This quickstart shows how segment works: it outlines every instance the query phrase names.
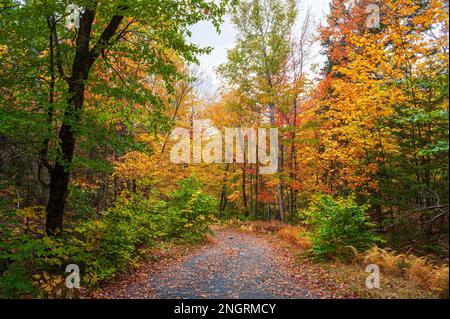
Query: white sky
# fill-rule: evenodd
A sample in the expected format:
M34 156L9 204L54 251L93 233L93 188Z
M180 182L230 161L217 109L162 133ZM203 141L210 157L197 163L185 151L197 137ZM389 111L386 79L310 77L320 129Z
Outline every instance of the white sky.
M192 33L191 42L203 46L208 46L213 48L212 52L208 55L203 55L199 57L200 63L200 69L207 79L204 89L212 93L217 90L220 85L220 81L217 76L214 70L217 66L226 61L227 50L234 47L236 31L227 16L220 29L220 34L217 34L212 24L205 22L201 22L195 25L191 29ZM329 10L329 6L330 0L298 0L298 8L300 12L299 17L301 19L302 13L307 7L311 7L316 25L324 19ZM317 46L316 53L317 57L315 63L321 63L322 59L319 55Z

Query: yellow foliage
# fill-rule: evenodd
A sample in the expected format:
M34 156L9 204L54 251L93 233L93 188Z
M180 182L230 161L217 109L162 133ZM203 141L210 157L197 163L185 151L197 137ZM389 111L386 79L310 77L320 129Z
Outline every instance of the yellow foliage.
M46 294L51 295L58 295L60 294L62 289L62 285L64 282L64 278L60 275L51 275L46 272L41 273L43 274L35 274L32 276L34 280L33 283L34 285L45 292Z
M123 178L127 178L134 179L143 178L152 168L152 162L150 156L144 153L137 151L127 152L124 156L122 156L115 166L115 170L114 175L119 176Z

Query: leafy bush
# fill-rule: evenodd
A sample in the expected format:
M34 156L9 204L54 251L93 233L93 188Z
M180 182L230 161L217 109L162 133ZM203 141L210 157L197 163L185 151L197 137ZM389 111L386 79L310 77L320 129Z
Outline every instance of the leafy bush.
M207 231L215 203L213 197L202 193L203 184L192 177L180 182L177 190L171 194L169 201L163 201L154 196L147 197L138 193L134 194L124 193L118 198L112 207L100 213L97 219L76 220L67 225L62 238L52 238L45 236L42 226L42 210L28 208L20 210L1 211L0 221L0 297L14 297L27 295L42 296L43 294L54 295L63 288L65 265L76 264L80 266L82 285L93 285L113 277L138 259L141 253L141 248L152 246L158 241L181 240L191 242L201 239ZM22 222L25 215L28 223Z
M82 248L74 255L75 263L81 266L85 274L85 279L88 283L92 284L112 278L116 273L125 270L129 264L135 261L139 255L139 248L153 245L156 241L180 239L192 242L201 239L208 229L209 215L212 209L213 202L212 197L204 194L201 189L204 185L193 178L189 178L180 182L179 187L172 195L169 202L158 200L153 197L147 198L139 194L124 194L118 199L113 207L103 212L100 219L82 223L76 227L73 235L70 239L70 245Z
M368 206L360 206L356 204L353 197L335 199L328 195L320 195L315 198L307 211L303 213L303 217L306 223L313 225L314 229L311 235L312 253L319 258L327 257L340 256L345 256L345 250L351 247L358 250L370 247L373 243L380 242L381 239L373 233L372 229L373 225L369 222L365 212Z
M190 177L179 182L179 188L172 195L169 205L169 210L173 219L172 223L174 226L172 235L175 237L180 237L190 241L195 241L200 239L208 230L208 225L212 220L212 213L216 205L214 197L203 193L202 189L204 185L200 181L193 177Z
M26 295L31 296L42 296L43 292L48 294L55 291L56 285L62 284L62 276L57 272L69 263L71 250L65 245L61 239L55 239L47 237L38 238L34 238L28 234L20 234L8 239L2 239L0 246L0 263L2 266L0 272L0 297L5 298L9 298ZM48 272L54 273L50 276Z
M138 249L143 246L151 246L155 241L165 239L168 234L165 230L164 209L167 205L151 198L146 198L138 194L134 195L125 194L119 197L114 206L102 213L100 219L87 221L76 226L68 240L69 245L79 248L74 255L74 263L78 264L86 275L85 280L89 283L93 284L113 277L117 272L125 270L129 263L134 261L138 255Z

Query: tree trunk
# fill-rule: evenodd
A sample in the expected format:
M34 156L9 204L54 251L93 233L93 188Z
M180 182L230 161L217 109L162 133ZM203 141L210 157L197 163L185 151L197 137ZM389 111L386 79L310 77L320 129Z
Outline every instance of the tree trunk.
M70 165L72 162L76 139L71 123L79 123L80 114L83 106L85 87L85 83L88 78L91 67L100 54L103 52L109 41L115 33L121 22L124 16L114 15L109 23L105 28L95 46L90 51L90 44L91 30L96 11L97 2L94 2L90 8L86 8L82 16L76 42L76 48L74 61L72 67L72 75L67 81L69 85L67 106L59 133L59 144L61 152L59 158L56 162L50 176L50 191L49 198L46 209L46 233L53 236L61 233L63 226L64 209L68 192L68 186L70 174Z
M296 173L297 168L296 163L296 153L295 140L296 136L297 114L297 100L295 100L293 110L293 130L291 134L291 141L290 166L290 181L291 185L289 193L290 200L289 201L289 206L291 218L291 221L294 221L296 212L296 190L292 187L292 183L296 181L297 176Z
M254 219L253 203L253 173L250 173L249 177L250 179L250 192L249 196L250 200L250 218L253 219ZM250 164L250 168L252 169L253 164Z
M224 211L226 207L227 201L227 187L226 182L227 184L227 179L229 167L229 163L227 163L225 167L225 171L222 182L222 189L220 198L219 213Z
M247 215L248 206L247 202L246 183L246 165L245 154L244 156L244 160L242 172L242 189L243 203L244 211Z
M278 198L279 216L281 222L284 222L285 218L284 217L283 198L283 192L281 183L278 183L277 188Z
M258 154L259 150L258 143L258 134L257 136L256 151L256 155L255 174L255 181L254 192L255 196L254 209L254 213L255 219L258 219L258 194L259 190L258 186L259 180L259 158Z
M282 194L283 196L282 184L281 177L282 163L280 163L280 158L278 154L278 162L277 171L279 179L277 186L278 206L280 219L283 223L284 221L284 214L283 199ZM272 126L275 126L275 106L273 103L269 103L269 108L270 122ZM271 78L272 77L268 76L268 80L270 88L271 87L273 87L272 83ZM283 145L280 146L283 148Z
M69 96L68 109L65 113L63 123L60 129L59 134L61 154L60 159L56 163L50 174L50 191L48 203L46 209L47 216L46 225L46 231L48 235L56 235L62 231L64 210L68 191L68 187L70 172L70 165L72 162L75 145L75 138L71 125L66 123L73 121L77 121L77 113L82 107L84 96L84 84L72 84L69 88Z
M283 144L281 144L281 156L279 162L278 160L278 165L279 181L277 187L278 197L278 201L279 213L280 221L283 222L285 221L284 211L283 200L283 184L281 175L282 171L283 164L284 148Z

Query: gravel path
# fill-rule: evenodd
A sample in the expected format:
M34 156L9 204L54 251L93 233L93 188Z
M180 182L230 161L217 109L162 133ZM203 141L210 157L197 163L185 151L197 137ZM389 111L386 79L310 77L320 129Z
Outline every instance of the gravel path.
M312 298L308 291L298 283L290 272L288 263L265 238L245 233L228 230L217 230L215 235L216 242L185 258L185 260L148 277L147 288L154 293L153 298Z
M176 245L171 248L152 251L149 259L137 268L130 268L127 273L103 285L85 297L89 298L114 299L181 298L185 299L204 298L262 298L280 298L357 298L356 294L349 289L348 284L330 277L328 272L317 265L297 260L290 251L283 246L280 241L271 236L257 235L239 230L226 229L215 227L215 236L202 246L194 247L183 245Z

